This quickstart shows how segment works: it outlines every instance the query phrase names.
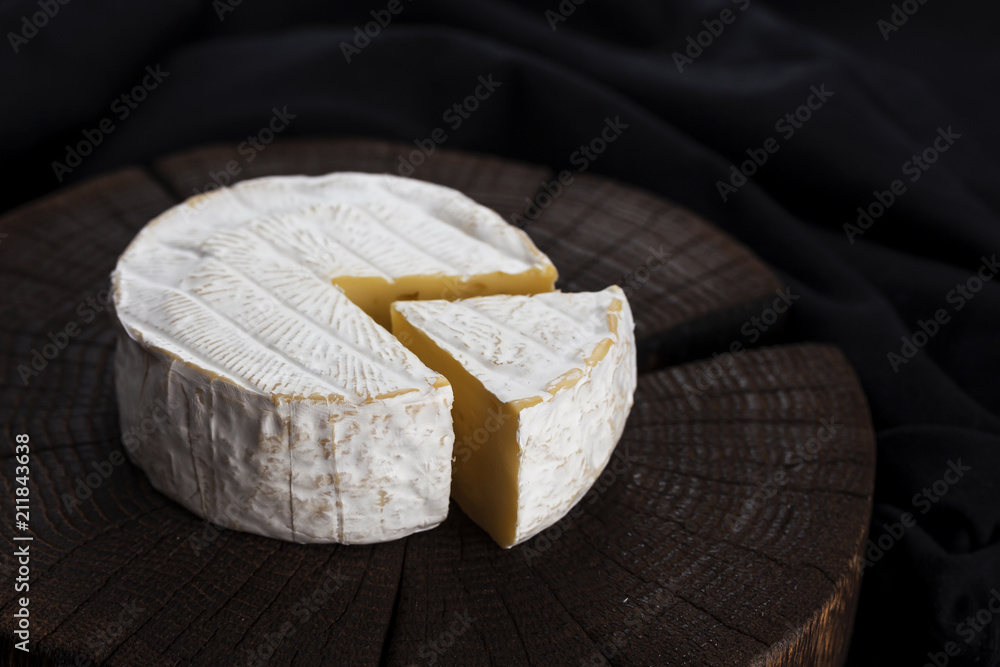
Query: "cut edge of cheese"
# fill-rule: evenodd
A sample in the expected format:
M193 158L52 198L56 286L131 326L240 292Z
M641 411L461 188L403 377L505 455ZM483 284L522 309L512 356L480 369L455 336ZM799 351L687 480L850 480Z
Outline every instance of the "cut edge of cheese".
M564 517L593 484L610 459L631 408L636 381L634 326L625 294L615 285L599 293L548 293L525 297L488 296L454 302L432 301L395 303L392 313L394 334L425 363L449 379L454 389L453 419L455 426L452 495L465 512L504 548L524 542Z

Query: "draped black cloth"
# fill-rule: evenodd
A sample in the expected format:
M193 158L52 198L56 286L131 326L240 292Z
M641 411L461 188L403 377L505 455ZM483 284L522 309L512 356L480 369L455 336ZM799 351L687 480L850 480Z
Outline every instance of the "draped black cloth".
M648 2L600 0L553 0L542 2L381 0L330 3L173 0L165 3L35 0L0 5L5 44L0 48L2 208L6 209L88 176L209 142L242 143L284 113L282 136L353 135L414 142L441 128L446 148L469 149L567 169L586 168L641 186L693 209L755 249L797 293L785 339L835 342L845 351L865 385L878 435L876 501L851 658L855 664L1000 664L1000 605L1000 266L1000 181L998 111L1000 100L999 8L996 3L927 1L814 3L750 0ZM576 152L617 118L619 135L593 160ZM472 112L462 102L478 90L481 99Z

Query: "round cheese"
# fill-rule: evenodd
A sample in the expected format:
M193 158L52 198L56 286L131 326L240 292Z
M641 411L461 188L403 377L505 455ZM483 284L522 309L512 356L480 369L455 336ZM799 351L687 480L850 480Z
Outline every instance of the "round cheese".
M528 294L552 289L556 269L521 231L507 224L497 214L448 188L388 175L337 173L321 177L275 177L253 180L193 198L149 222L123 254L112 276L115 311L121 328L114 373L123 431L138 435L128 454L159 490L209 521L223 526L299 542L368 543L396 538L437 525L447 516L454 434L451 418L453 395L449 381L429 368L387 331L390 304L401 299L448 299L498 293Z

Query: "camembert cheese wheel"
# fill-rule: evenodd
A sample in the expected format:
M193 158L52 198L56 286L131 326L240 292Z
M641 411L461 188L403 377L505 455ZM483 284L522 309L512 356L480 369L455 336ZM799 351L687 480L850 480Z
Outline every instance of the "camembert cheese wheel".
M498 293L528 294L552 290L557 271L524 233L503 221L497 214L450 189L402 177L337 172L323 177L273 177L249 181L188 200L148 223L122 255L112 277L115 311L121 328L114 372L123 432L143 433L129 454L157 489L207 520L223 526L299 542L368 543L392 539L435 526L447 516L454 438L451 414L454 391L446 378L429 368L387 331L391 303L401 299L448 299Z
M448 378L455 392L454 407L455 448L452 494L462 509L504 548L524 541L554 524L574 506L605 468L618 441L632 405L637 378L633 319L622 289L615 286L596 293L545 293L532 296L492 296L448 302L444 300L397 302L392 309L394 335L431 368Z

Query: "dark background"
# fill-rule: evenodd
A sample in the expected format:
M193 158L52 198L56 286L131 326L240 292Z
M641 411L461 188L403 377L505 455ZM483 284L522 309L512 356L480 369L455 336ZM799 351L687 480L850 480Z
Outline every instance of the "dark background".
M1000 250L1000 129L1000 6L995 2L909 1L913 15L885 40L877 22L894 12L890 2L805 3L788 0L634 2L585 0L553 30L544 12L559 11L559 2L401 1L404 10L348 64L339 45L388 1L338 2L336 7L295 0L270 5L250 0L148 3L71 0L15 53L8 34L0 46L2 211L92 175L208 142L238 143L267 124L275 107L296 115L281 136L352 135L414 141L443 125L442 112L474 91L479 75L492 75L501 88L448 137L445 148L477 150L564 169L575 149L597 135L608 115L630 126L588 169L641 186L690 207L755 249L799 295L784 338L835 342L846 352L865 385L878 435L878 468L872 539L907 511L918 521L866 570L850 661L857 664L921 664L953 640L962 650L949 664L1000 665L1000 617L970 637L958 624L986 605L1000 581L1000 280L989 281L959 310L951 292ZM781 146L746 184L723 201L715 184L770 136ZM897 178L907 189L852 245L843 227ZM736 19L680 73L672 56L728 6ZM60 182L51 166L109 116L115 129ZM940 308L951 318L897 373L887 359ZM914 183L902 165L949 127L961 137ZM775 131L775 122L805 102L813 85L834 93L790 139ZM170 74L122 119L114 100L141 82L147 65ZM934 503L913 500L959 461L970 469ZM22 31L21 17L40 11L36 1L0 4L3 33Z

